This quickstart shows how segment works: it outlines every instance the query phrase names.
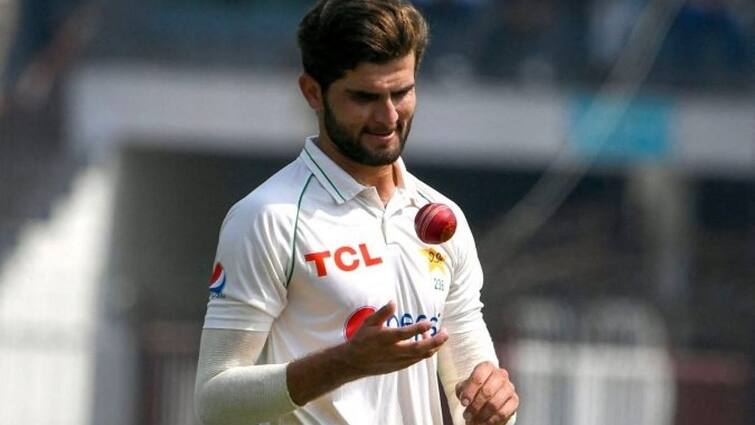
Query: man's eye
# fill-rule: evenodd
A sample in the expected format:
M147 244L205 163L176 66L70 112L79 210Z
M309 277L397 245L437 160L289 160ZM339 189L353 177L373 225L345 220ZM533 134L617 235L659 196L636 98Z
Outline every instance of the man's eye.
M403 90L398 92L392 93L392 98L394 101L403 99L410 91L411 90Z

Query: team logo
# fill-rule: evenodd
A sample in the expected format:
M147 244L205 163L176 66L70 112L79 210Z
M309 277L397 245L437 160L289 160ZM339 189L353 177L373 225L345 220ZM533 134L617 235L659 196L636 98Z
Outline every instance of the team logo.
M429 272L431 273L437 269L445 274L449 274L446 267L446 258L439 252L432 248L424 248L420 250L420 251L425 258L427 259Z
M211 298L223 298L223 291L226 281L226 276L222 265L219 261L218 263L216 263L211 277L209 281L209 285L210 295Z

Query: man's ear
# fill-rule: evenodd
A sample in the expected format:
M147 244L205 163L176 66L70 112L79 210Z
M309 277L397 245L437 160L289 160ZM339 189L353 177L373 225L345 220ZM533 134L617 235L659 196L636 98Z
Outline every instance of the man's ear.
M302 73L298 80L300 89L302 94L310 106L315 112L319 112L324 109L323 94L319 83L307 73Z

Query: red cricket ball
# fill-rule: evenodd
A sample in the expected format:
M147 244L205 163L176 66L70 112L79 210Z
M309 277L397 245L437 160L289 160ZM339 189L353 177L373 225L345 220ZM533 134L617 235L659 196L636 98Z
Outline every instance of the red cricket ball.
M438 203L430 203L420 208L414 219L416 235L424 242L430 244L438 244L446 242L454 235L457 224L457 220L451 208L444 204Z

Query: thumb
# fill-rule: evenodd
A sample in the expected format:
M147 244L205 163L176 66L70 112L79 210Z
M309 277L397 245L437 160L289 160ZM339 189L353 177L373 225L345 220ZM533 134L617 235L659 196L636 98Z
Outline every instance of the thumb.
M391 300L374 313L366 318L363 325L375 326L383 323L389 319L396 311L396 307L395 302Z

